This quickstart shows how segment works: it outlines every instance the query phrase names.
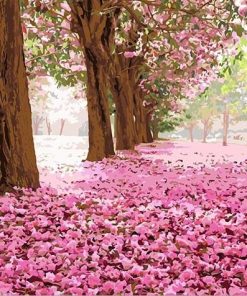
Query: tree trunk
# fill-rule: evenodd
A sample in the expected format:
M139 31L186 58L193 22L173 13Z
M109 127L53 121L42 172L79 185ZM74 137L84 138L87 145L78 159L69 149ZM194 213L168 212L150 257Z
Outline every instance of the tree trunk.
M159 138L159 131L157 127L153 127L152 129L153 137L154 140L158 140Z
M151 122L151 127L153 138L154 140L158 140L159 136L159 125L158 121L156 117L154 117Z
M151 119L151 115L149 114L150 113L146 114L146 131L147 139L147 143L152 143L153 141L153 137L151 131L150 123Z
M146 123L145 116L145 110L143 105L142 92L139 88L134 94L134 103L135 127L137 136L137 140L136 144L145 143L147 143L148 142L147 137Z
M46 116L46 121L47 131L48 135L51 135L52 130L51 125L51 124L48 118Z
M111 61L111 65L110 82L111 91L116 108L117 126L116 149L119 150L134 150L137 136L135 128L134 111L134 100L133 102L134 92L133 85L131 81L130 73L129 68L132 62L131 59L124 58L123 52L123 48L120 46L116 46L116 53L113 57Z
M43 119L41 118L43 117L41 117L37 115L37 116L34 117L33 122L34 131L34 135L37 135L38 134L40 125Z
M89 133L89 151L87 156L87 160L92 161L98 161L115 154L114 153L114 149L109 110L107 90L107 83L106 76L109 71L109 64L111 56L111 38L114 33L114 24L113 26L114 13L95 13L96 11L100 11L103 5L102 0L86 1L78 1L68 0L68 4L70 5L72 18L71 27L74 32L78 33L82 50L83 50L85 58L85 62L87 70L87 91L88 111Z
M114 114L114 137L116 140L117 134L117 120L116 111Z
M28 88L23 51L23 41L20 18L19 1L0 0L0 5L0 107L5 115L6 124L5 125L5 136L7 141L5 149L8 149L9 157L1 158L1 165L6 167L7 174L6 178L8 183L12 186L37 188L39 185L39 176L37 167L32 134L32 130L31 109L28 97ZM2 145L1 150L5 148ZM1 173L3 179L3 170Z
M203 143L206 143L207 142L208 128L208 122L203 122Z
M190 141L193 142L194 142L193 131L194 127L192 126L190 126L189 129L189 133Z
M66 120L65 119L61 119L61 122L59 135L61 136L62 135L65 123Z
M35 119L34 117L33 124L33 131L34 135L37 135L38 134L39 126L39 122L37 116Z
M105 157L110 157L108 156L114 155L114 149L109 110L105 77L104 67L99 63L91 51L87 58L86 57L87 75L88 79L87 84L88 112L89 130L89 150L87 160L92 161L97 161L101 160Z
M228 135L229 123L229 111L226 105L225 104L225 109L223 115L223 146L227 146L228 143L227 142Z
M132 90L130 86L129 79L127 71L121 73L119 72L111 81L111 88L116 108L117 133L116 142L116 150L134 150L135 146L135 127L133 113L133 95Z

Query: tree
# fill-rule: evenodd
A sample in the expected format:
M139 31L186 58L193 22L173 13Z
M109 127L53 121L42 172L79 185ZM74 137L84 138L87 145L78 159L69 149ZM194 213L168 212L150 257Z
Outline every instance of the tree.
M178 93L187 87L187 92L196 85L201 86L201 80L205 79L204 73L211 74L213 65L217 63L217 57L222 51L226 42L232 42L231 35L236 31L240 35L244 29L233 21L238 18L237 9L233 2L225 1L209 3L205 1L163 1L159 3L152 1L92 1L58 1L30 0L31 7L35 9L35 17L39 23L35 33L43 40L52 40L51 44L42 47L41 55L37 55L38 61L42 55L47 60L57 55L57 42L51 32L55 31L55 36L68 35L62 43L66 46L59 46L61 59L57 59L57 64L67 69L73 67L66 60L72 61L70 51L75 42L69 38L76 33L77 39L77 50L83 53L83 62L87 69L87 84L89 115L89 159L101 159L114 153L112 139L107 98L107 89L111 88L117 110L118 130L117 148L133 149L135 143L146 141L151 112L148 108L145 113L143 91L139 88L145 71L151 79L154 74L165 77L170 88ZM51 62L52 73L61 80L61 69L54 66ZM31 25L35 26L35 22L30 20ZM48 24L48 31L44 23ZM70 33L64 35L65 30ZM55 48L51 47L54 42Z
M54 123L52 122L60 121L60 128L59 135L63 134L64 127L66 122L75 123L77 119L75 115L82 111L83 105L83 92L81 88L75 87L69 87L71 88L61 86L59 87L56 86L54 79L50 78L47 86L43 88L43 92L46 93L47 98L46 103L46 118L49 119L49 123ZM49 127L48 130L49 132Z
M43 86L48 83L47 78L47 77L37 77L34 79L30 79L29 82L29 94L32 112L33 130L33 131L36 136L39 132L40 127L42 123L46 120L47 122L47 115L46 117L47 111L47 96L43 89Z
M185 113L185 118L183 120L183 126L187 129L188 129L189 134L189 138L191 142L194 142L194 137L193 133L194 129L196 126L198 122L196 118L194 118L192 114L187 113L186 115Z
M84 54L86 69L87 67L87 90L89 122L89 150L87 159L92 161L99 160L108 156L115 155L114 150L110 119L110 115L108 106L107 91L107 78L106 74L109 61L109 41L111 37L114 17L112 13L95 13L95 11L100 11L104 5L102 1L96 0L92 2L88 1L79 2L70 0L68 3L71 9L72 25L72 31L78 34L81 48Z
M181 121L181 117L179 113L173 111L166 108L161 108L154 112L151 122L151 127L154 140L160 139L159 138L159 133L165 132L169 132L174 131L176 127L180 125Z
M202 124L203 126L203 131L202 142L205 143L207 142L207 138L213 126L214 118L218 116L219 115L217 105L217 101L216 97L208 95L207 91L203 93L197 98L198 106L196 111L195 109L195 113Z
M219 111L222 115L223 131L223 146L227 145L229 127L230 123L242 120L246 118L246 102L245 98L246 92L247 63L246 44L247 44L245 39L241 39L239 43L235 57L229 54L224 56L225 62L224 67L222 67L220 74L220 79L211 84L207 92L211 96L217 97L218 101L217 106Z
M66 1L29 1L25 1L23 17L24 21L24 28L30 41L26 51L30 56L28 63L30 71L37 75L40 69L44 69L48 73L56 78L60 85L73 85L79 82L84 84L86 81L87 87L89 130L89 150L87 160L99 160L109 156L114 155L114 151L106 91L106 83L105 72L108 62L104 53L104 46L103 41L107 45L107 29L111 28L110 19L110 15L105 15L101 16L93 14L92 10L96 9L100 1L94 1L92 9L90 7L90 3L73 1L70 1L70 7ZM98 30L96 33L94 25L102 20L106 25L105 29L98 25ZM81 9L89 13L83 14ZM88 35L89 30L93 33Z
M20 18L19 1L0 0L0 5L0 108L5 117L5 126L4 130L5 136L5 145L3 143L1 149L5 146L5 160L1 158L1 192L8 191L12 186L37 188L39 185L39 177L36 160L32 135L31 116L31 110L28 97L28 88L26 72L23 55L23 41ZM6 173L2 168L5 165Z
M171 131L175 129L180 123L181 119L180 113L182 112L181 107L179 102L183 97L182 95L178 96L174 96L167 86L167 81L163 78L158 77L150 83L146 83L145 87L146 91L145 99L150 103L153 102L153 107L151 110L150 122L149 122L152 133L153 139L157 140L160 132Z

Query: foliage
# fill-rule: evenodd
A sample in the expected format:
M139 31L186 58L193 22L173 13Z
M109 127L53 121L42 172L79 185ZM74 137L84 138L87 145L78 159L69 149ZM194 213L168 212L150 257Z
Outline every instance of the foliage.
M83 103L83 97L84 97L82 89L77 86L77 88L57 87L52 79L50 79L50 84L43 88L47 95L47 105L49 112L51 122L55 122L55 121L63 119L63 120L67 120L71 123L76 123L77 119L75 115L82 111L83 106L85 106L85 100Z
M78 119L76 114L80 113L85 106L86 102L84 98L85 96L84 91L78 84L70 88L61 86L59 87L51 77L44 76L39 78L31 79L29 82L29 88L30 100L32 108L32 115L35 123L40 118L40 125L44 120L48 120L49 123L53 123L62 120L67 121L71 123L75 123Z
M237 50L238 54L234 56L225 55L222 59L225 63L221 65L221 71L219 77L209 84L206 90L190 102L185 103L186 109L183 118L183 125L187 127L197 125L200 121L205 127L205 123L210 128L212 127L214 119L221 116L227 110L230 116L231 122L234 123L241 120L246 120L247 116L246 107L246 79L247 75L246 68L247 70L246 53L246 41L243 37L239 42Z
M197 1L161 1L157 3L153 1L130 1L124 0L116 5L115 1L106 1L100 6L96 10L103 14L120 9L120 13L115 16L116 31L113 41L110 46L108 55L120 54L132 60L132 65L142 74L147 71L152 82L154 76L166 77L167 87L176 94L183 92L191 97L195 84L203 90L207 84L205 80L210 79L213 66L217 64L217 59L226 43L234 43L237 37L242 35L243 31L237 11L237 6L243 7L241 3L236 3L236 7L232 2L214 0L212 6L203 0ZM23 26L26 39L26 47L27 65L31 74L36 76L41 69L45 70L48 74L54 76L60 85L74 85L78 81L86 82L86 70L84 65L83 50L78 36L74 31L69 1L26 0L22 2L23 14ZM184 89L185 84L191 88ZM243 9L241 9L240 15L243 15Z

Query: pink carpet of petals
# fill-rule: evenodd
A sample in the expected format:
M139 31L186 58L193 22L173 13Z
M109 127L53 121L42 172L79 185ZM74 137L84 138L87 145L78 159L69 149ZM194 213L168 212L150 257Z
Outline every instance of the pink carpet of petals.
M244 155L244 148L239 147L242 152L235 151L236 158L227 154L220 145L194 146L164 143L163 144L140 146L137 154L120 153L117 158L95 163L85 162L78 166L72 176L61 175L66 182L63 189L44 186L35 193L26 190L24 195L17 199L10 195L0 198L0 294L22 295L26 294L35 295L156 295L160 294L173 295L181 293L185 295L247 295L247 162ZM196 151L202 148L209 147L204 151Z

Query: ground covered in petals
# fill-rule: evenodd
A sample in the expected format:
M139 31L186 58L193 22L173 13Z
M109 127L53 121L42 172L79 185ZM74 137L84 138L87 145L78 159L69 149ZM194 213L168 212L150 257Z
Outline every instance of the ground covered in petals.
M165 142L139 146L137 153L119 153L117 157L96 163L84 162L70 170L61 169L53 172L41 167L43 187L35 193L27 190L17 198L9 195L0 198L0 293L48 295L108 295L112 294L139 295L163 294L174 295L181 293L188 295L247 295L247 155L245 146L222 147L217 144L197 144L193 146L189 144Z

